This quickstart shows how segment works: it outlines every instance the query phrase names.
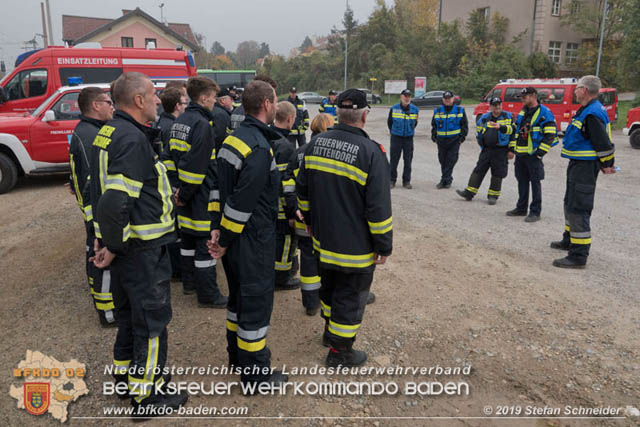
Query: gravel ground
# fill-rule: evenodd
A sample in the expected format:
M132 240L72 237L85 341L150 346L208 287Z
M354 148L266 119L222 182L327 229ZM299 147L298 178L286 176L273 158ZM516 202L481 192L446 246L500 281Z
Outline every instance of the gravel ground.
M335 425L379 425L530 426L637 425L637 418L576 420L558 418L483 420L485 407L547 407L582 406L640 407L638 316L640 272L634 252L638 243L640 203L635 195L640 172L634 165L639 155L620 132L614 133L620 174L600 177L592 222L594 242L588 268L583 271L557 270L550 263L562 254L548 247L563 231L562 203L566 163L556 146L545 159L542 220L532 225L503 214L515 206L517 191L512 165L497 206L486 205L487 177L475 201L465 203L453 190L464 187L480 151L472 137L463 143L451 190L436 190L440 174L435 145L429 140L431 111L422 109L416 137L411 190L394 188L394 254L386 265L377 270L373 287L379 299L367 309L356 346L369 352L368 366L473 366L468 376L351 376L352 381L467 381L471 392L465 396L303 396L243 396L237 391L228 396L192 396L187 406L247 406L249 417L292 417L287 419L183 420L153 420L148 425ZM58 425L49 414L37 419L16 408L16 401L8 396L9 384L20 384L10 374L28 350L38 350L63 362L74 358L88 366L87 384L92 393L69 405L70 425L130 425L130 420L89 420L74 418L102 416L102 407L123 406L116 398L102 395L103 369L110 362L115 330L100 329L83 278L84 231L76 203L63 187L65 176L22 179L14 191L0 197L0 288L5 306L0 314L3 336L0 361L8 373L0 378L5 397L0 400L0 418L4 425ZM223 310L198 309L193 296L183 296L177 283L172 291L174 317L170 325L169 361L178 366L220 365L226 361ZM304 315L298 291L277 292L268 341L274 366L322 366L327 350L319 343L323 321ZM373 108L365 130L388 149L387 108ZM236 376L217 377L190 375L179 379L199 381L237 381ZM308 375L291 378L296 381L338 381L339 376ZM464 417L432 419L403 419L397 417ZM294 418L326 416L343 418Z

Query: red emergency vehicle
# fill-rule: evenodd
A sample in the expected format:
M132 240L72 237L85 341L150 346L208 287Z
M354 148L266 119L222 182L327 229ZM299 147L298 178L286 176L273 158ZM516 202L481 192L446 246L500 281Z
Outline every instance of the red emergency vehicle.
M44 175L65 172L69 171L69 145L70 137L79 120L80 111L77 100L81 90L88 86L96 86L108 91L110 84L92 84L90 85L64 86L56 91L36 109L29 113L14 113L0 114L0 194L10 191L15 185L19 177L25 175ZM155 83L156 91L164 89L165 83Z
M69 84L68 78L79 77L84 84L109 83L116 79L124 72L140 72L146 74L155 82L164 82L177 79L185 79L197 75L195 61L189 51L165 49L109 48L96 48L94 43L72 47L53 47L27 52L17 57L15 69L0 81L0 113L33 111L59 88Z
M626 126L623 130L624 135L628 135L631 146L636 149L640 149L640 107L635 107L637 108L630 109L627 114L627 119Z
M578 80L574 78L561 78L559 79L513 79L503 80L494 87L486 96L481 103L474 108L474 115L477 121L481 115L489 111L488 100L496 96L503 100L503 110L510 112L515 115L519 113L523 107L520 96L522 89L530 86L537 89L539 101L553 112L559 131L565 132L572 118L580 107L575 98L574 91ZM617 118L618 103L617 92L616 88L602 88L600 92L600 99L608 113L611 121L615 122Z

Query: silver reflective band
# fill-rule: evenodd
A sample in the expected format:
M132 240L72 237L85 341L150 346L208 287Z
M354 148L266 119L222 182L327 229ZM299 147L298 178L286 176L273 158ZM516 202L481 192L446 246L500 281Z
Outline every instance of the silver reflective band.
M227 319L233 322L237 322L237 314L233 312L229 311L227 311Z
M276 164L275 159L272 159L271 169L270 170L272 171L276 169L278 169Z
M194 260L194 264L195 268L208 268L216 265L216 260L214 259L210 260L204 260L206 261L198 260Z
M311 283L307 284L303 283L301 285L301 289L304 291L313 291L321 288L321 283L319 282L316 283Z
M320 260L331 260L349 264L370 264L373 260L373 255L369 258L360 260L350 259L341 258L332 256L322 253L320 253Z
M171 222L166 225L162 225L156 228L148 229L139 229L134 225L131 226L131 230L132 234L139 236L143 236L148 235L172 231L176 226Z
M574 238L587 238L591 237L591 233L589 232L576 232L570 231L570 236Z
M340 332L347 334L355 334L357 330L359 327L359 325L354 325L354 329L347 329L338 327L334 324L332 322L329 326L329 330L331 331L335 331Z
M268 329L268 325L256 331L248 331L238 327L237 334L241 339L248 340L256 340L261 339L265 337Z
M304 237L309 237L309 235L306 231L306 229L299 229L297 227L295 231L296 235Z
M363 175L362 172L349 169L340 166L335 164L326 163L322 162L318 162L314 160L309 159L305 159L307 165L312 165L334 170L346 173L348 177L354 175L365 182L367 180L367 176Z
M244 222L248 221L251 216L251 213L247 213L236 210L232 208L227 204L226 204L224 208L224 216L229 218L235 221L244 223Z
M224 147L223 147L218 154L217 158L226 160L229 163L235 167L235 169L240 170L242 166L243 160L235 154L229 150Z
M283 191L286 193L291 193L295 192L295 186L291 185L287 185L283 187Z
M220 197L219 190L211 190L209 194L209 199L210 201L219 200Z
M384 230L390 227L392 227L392 221L388 221L390 222L383 225L377 226L373 226L369 225L370 230L373 231L377 231Z
M87 245L86 248L86 252L89 252L90 250L90 246Z
M596 153L598 157L605 157L614 153L615 149L611 149L611 150L604 151L602 152L598 152Z
M109 185L120 185L126 188L126 190L135 194L139 194L141 190L141 186L137 187L126 182L122 179L116 178L111 178L107 177L105 181L105 187Z
M195 249L182 249L181 247L180 251L180 255L184 256L188 256L191 257L195 256Z

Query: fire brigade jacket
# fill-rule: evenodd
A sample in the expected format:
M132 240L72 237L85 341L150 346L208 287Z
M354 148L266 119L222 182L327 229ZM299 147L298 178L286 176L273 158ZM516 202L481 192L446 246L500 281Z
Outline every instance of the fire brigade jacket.
M442 140L451 141L457 139L463 142L466 137L468 132L468 122L464 108L458 105L454 105L449 107L442 104L435 109L432 121L432 141Z
M317 136L307 147L298 175L296 188L299 208L311 230L314 250L319 254L319 261L324 268L333 269L349 272L370 272L375 268L374 261L376 255L389 256L392 251L392 212L390 192L390 168L383 148L373 140L360 128L339 124L332 129Z
M174 115L163 111L160 115L156 127L161 131L159 136L161 143L161 153L165 153L168 152L169 146L169 141L171 128L176 118Z
M546 106L540 104L532 113L531 109L523 108L518 114L516 122L516 130L517 136L515 140L510 142L510 146L517 155L534 155L541 158L548 152L550 148L558 144L557 131L554 115ZM529 119L524 117L527 113L532 114Z
M493 117L491 112L488 112L482 115L479 119L476 126L478 144L482 147L489 147L492 145L486 143L487 139L486 136L491 132L497 133L497 143L493 146L503 147L507 147L515 134L515 126L512 113L503 111L497 118ZM487 126L490 121L497 123L500 126L498 130Z
M206 236L210 234L210 230L217 228L220 218L220 208L217 175L216 153L214 145L213 124L213 116L210 111L198 104L191 102L183 114L177 118L172 127L169 143L169 152L173 165L165 163L168 167L175 167L178 179L175 185L179 191L178 197L185 206L177 206L177 216L180 229L189 234L200 236Z
M165 167L159 160L153 149L152 145L158 134L158 130L138 123L128 114L122 111L116 111L114 117L101 128L93 142L91 153L91 167L95 174L91 181L91 197L94 214L94 227L96 235L111 252L121 255L134 248L162 246L175 240L175 223L171 190Z
M309 238L309 234L307 233L305 223L300 221L296 214L298 208L295 184L296 186L296 179L299 173L300 167L306 151L310 144L305 144L295 150L290 159L283 180L289 184L293 182L294 188L286 187L284 192L286 205L285 210L286 218L295 220L295 234L299 236ZM318 134L312 134L310 143L314 141Z
M270 142L282 137L265 124L249 114L235 132L226 138L218 155L221 204L223 208L220 229L219 245L227 248L242 235L251 240L275 239L275 234L280 183L280 175L277 168ZM253 256L266 256L268 254L246 253L248 263Z
M579 109L566 130L563 142L562 157L578 160L592 160L599 159L603 167L609 167L613 165L615 147L611 141L611 127L608 115L606 111L599 100L596 99Z
M329 99L327 98L326 98L321 101L321 103L319 107L319 112L322 113L326 113L332 115L336 121L334 124L337 123L337 104L333 103L331 103Z
M213 130L215 141L215 147L217 153L227 135L227 130L230 126L230 122L231 112L221 105L217 103L214 106L212 113L213 115Z
M69 147L69 160L71 172L70 179L71 187L74 191L79 206L83 216L84 221L90 225L93 221L93 217L90 193L90 164L91 146L98 132L105 122L92 118L81 115L80 120L72 134Z
M304 134L308 128L310 123L309 115L304 103L297 95L295 99L289 98L288 97L287 101L293 104L296 109L296 119L293 125L290 135L297 135Z
M278 133L281 138L272 141L275 161L280 175L280 190L278 208L278 221L277 232L286 233L290 231L290 227L288 223L288 219L286 213L286 200L285 198L287 194L295 193L295 179L286 176L286 170L289 162L295 151L295 146L287 138L290 130L274 127L271 128Z

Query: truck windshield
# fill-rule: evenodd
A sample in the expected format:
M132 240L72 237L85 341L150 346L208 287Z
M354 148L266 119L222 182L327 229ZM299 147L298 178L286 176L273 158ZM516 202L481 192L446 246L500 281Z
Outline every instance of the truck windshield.
M32 112L31 116L34 117L38 116L46 107L46 106L50 105L51 101L59 94L59 91L56 91L49 97L36 109Z

